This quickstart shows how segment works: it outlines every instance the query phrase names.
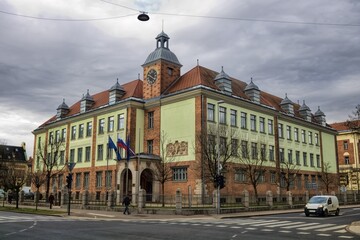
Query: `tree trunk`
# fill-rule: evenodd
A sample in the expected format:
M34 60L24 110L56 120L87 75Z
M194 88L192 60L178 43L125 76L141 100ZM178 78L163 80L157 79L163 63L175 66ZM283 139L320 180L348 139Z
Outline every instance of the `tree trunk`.
M49 172L47 173L46 190L45 201L48 202L49 191L50 189L50 184L51 176Z
M162 207L166 206L165 205L165 201L164 188L164 182L162 182Z

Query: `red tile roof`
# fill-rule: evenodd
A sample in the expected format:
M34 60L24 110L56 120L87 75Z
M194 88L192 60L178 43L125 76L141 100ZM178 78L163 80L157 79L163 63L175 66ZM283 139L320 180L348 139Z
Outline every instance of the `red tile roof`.
M346 131L350 130L350 128L348 122L349 121L346 121L342 122L338 122L330 124L330 126L338 131ZM358 126L359 128L360 124L360 120L354 120L356 121L351 121L351 122L354 126Z

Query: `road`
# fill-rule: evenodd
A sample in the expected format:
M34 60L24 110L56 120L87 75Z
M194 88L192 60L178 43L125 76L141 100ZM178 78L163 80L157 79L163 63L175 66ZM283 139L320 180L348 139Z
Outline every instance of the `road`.
M227 240L248 239L254 240L279 239L327 239L360 239L360 237L346 231L345 227L352 222L360 219L360 208L355 208L351 209L344 209L339 216L319 217L305 217L304 213L281 214L277 215L253 217L220 219L208 218L152 220L147 219L115 220L65 218L61 217L18 214L14 213L0 212L0 239L22 240L27 239L47 240L66 239L87 239L85 240L100 239L104 240L113 239L120 239L125 240L136 239L140 240L167 239L178 240L188 239L206 240L215 239Z

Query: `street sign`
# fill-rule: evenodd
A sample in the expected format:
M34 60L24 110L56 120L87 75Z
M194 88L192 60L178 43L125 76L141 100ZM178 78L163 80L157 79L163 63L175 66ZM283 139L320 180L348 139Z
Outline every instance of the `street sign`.
M76 164L77 163L75 163L71 162L73 163L68 163L68 168L70 172L72 171Z

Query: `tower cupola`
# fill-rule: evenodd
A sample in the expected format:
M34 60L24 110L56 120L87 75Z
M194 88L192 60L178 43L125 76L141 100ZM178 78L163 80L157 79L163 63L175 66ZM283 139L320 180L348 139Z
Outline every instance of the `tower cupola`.
M118 83L118 78L117 81L109 90L109 105L115 104L118 101L124 96L125 92L124 88Z
M293 102L287 97L287 94L285 94L285 98L282 100L280 104L282 109L289 114L294 114Z
M69 111L70 110L68 106L65 102L65 100L64 98L62 104L59 105L57 109L57 111L56 118L59 119L64 117Z
M246 95L250 98L250 100L256 103L260 103L260 91L258 87L258 86L253 83L253 79L251 77L251 82L245 87L244 91Z
M319 106L317 111L315 112L314 116L316 121L323 126L326 126L326 117L325 119L326 115L320 110L320 106Z
M299 113L303 119L304 118L306 121L310 121L311 123L311 111L309 107L305 104L305 100L304 99L303 104L299 109Z
M232 93L232 82L229 76L224 72L223 68L222 66L221 72L214 78L215 83L220 90L226 94L231 95Z
M89 93L89 90L87 90L87 94L82 97L80 104L80 112L83 113L87 111L91 108L94 103L94 101L92 97Z

